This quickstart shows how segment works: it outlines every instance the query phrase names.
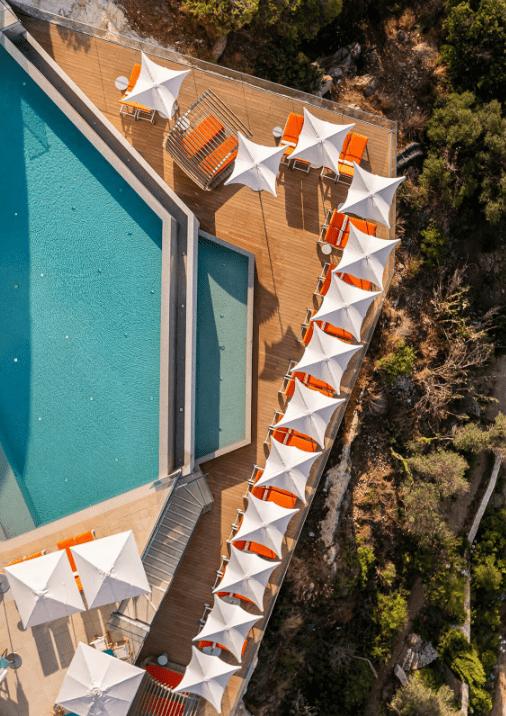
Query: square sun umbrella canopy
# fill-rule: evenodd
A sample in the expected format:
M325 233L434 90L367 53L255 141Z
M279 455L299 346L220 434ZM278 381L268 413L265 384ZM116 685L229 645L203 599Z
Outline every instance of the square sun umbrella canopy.
M281 158L286 150L286 146L272 147L260 145L251 141L238 132L239 146L232 173L224 185L236 183L242 184L257 192L265 190L276 196L275 184Z
M276 429L284 427L294 430L315 440L320 447L324 447L326 429L337 407L345 401L342 399L330 398L317 391L305 386L296 378L294 393L283 416L276 424Z
M338 164L344 141L349 132L354 128L355 124L341 125L319 119L310 114L304 106L304 123L295 150L290 156L290 160L303 159L310 162L312 166L319 167L323 166L329 168L337 175L339 174Z
M145 54L141 52L142 58L142 63L139 77L133 89L128 95L126 102L136 102L159 112L169 118L173 118L175 104L178 98L181 85L186 76L192 71L175 71L159 65L148 58Z
M389 215L391 206L396 189L405 178L405 176L395 178L385 177L368 172L355 162L353 162L354 173L347 197L340 209L341 213L351 213L364 219L370 219L380 222L390 229Z
M232 541L252 541L262 545L273 551L280 558L282 551L282 541L290 520L299 510L284 508L271 501L263 501L250 493L248 497L248 505L242 519L240 527Z
M253 553L238 549L232 544L230 548L230 557L223 576L218 585L213 591L214 594L228 592L237 594L254 603L263 612L264 593L272 572L282 563L274 561L268 561Z
M239 606L227 603L215 595L213 607L209 613L204 626L197 636L193 638L194 643L204 640L215 642L225 647L240 663L244 643L251 629L262 616L249 613Z
M401 242L397 239L386 240L367 234L359 230L350 222L349 238L343 252L340 262L333 271L334 274L341 273L347 273L358 279L362 279L371 282L383 290L383 274L391 253L395 246Z
M179 685L172 690L176 693L187 692L196 694L210 702L219 713L221 712L221 704L224 691L232 675L242 667L234 666L226 663L216 656L208 656L192 645L192 658Z
M362 325L371 304L382 291L367 291L349 284L333 274L329 288L318 311L312 318L313 326L315 321L322 321L327 322L334 326L345 330L351 334L357 341L361 341L361 333Z
M317 379L324 381L334 389L336 393L340 393L342 377L347 368L349 361L356 352L362 349L362 345L353 345L330 335L319 328L317 324L314 324L314 329L309 343L306 347L303 355L299 362L292 368L292 372L300 372L307 373Z
M89 609L152 592L137 548L132 530L85 543L71 548L88 604Z
M80 642L65 676L62 686L56 700L56 704L80 716L126 716L146 671Z
M6 567L5 571L8 576L13 595L25 629L86 610L82 600L65 551L58 551L43 556Z
M301 450L294 446L285 445L277 440L272 440L269 455L262 475L255 483L255 487L267 486L287 490L306 503L305 490L307 481L314 461L321 456L322 452L309 452Z

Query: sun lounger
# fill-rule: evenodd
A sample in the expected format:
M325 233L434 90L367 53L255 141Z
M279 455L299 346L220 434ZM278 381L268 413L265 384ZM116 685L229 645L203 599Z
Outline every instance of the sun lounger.
M191 157L195 156L224 130L224 126L217 118L210 114L203 119L196 127L185 135L182 141L184 151Z
M73 574L74 574L79 591L82 591L82 584L77 572L77 568L71 551L70 547L85 543L95 539L95 530L90 530L75 536L69 537L57 542L58 549L66 551Z
M141 69L141 64L135 64L130 77L128 86L124 94L119 101L120 105L120 115L128 115L134 117L135 120L141 119L149 121L154 124L155 110L151 110L150 108L138 103L128 101L128 95L133 89L138 79Z
M370 235L376 235L377 225L371 222L355 218L351 218L346 215L334 210L329 218L330 211L327 217L327 222L322 226L321 230L319 243L329 243L337 248L345 248L349 237L350 226L350 222L359 230Z
M350 132L345 139L338 163L339 175L335 175L331 169L324 167L321 173L322 178L332 179L334 182L345 180L351 183L354 173L353 162L360 164L365 152L368 154L367 144L369 139L362 135L356 133Z
M294 113L289 113L280 142L280 144L294 147L296 146L304 123L304 116Z
M280 392L286 397L292 397L295 389L295 377L302 383L307 386L315 389L328 397L332 397L336 394L331 386L323 381L315 378L307 373L297 372L292 375L288 375L284 377L282 388Z
M250 494L262 500L273 502L278 505L292 510L295 506L297 501L297 497L288 491L273 487L253 487Z
M238 140L234 137L229 137L223 142L206 157L200 162L199 166L209 177L221 171L233 161L234 161L237 155L238 147Z
M307 436L301 434L294 430L286 428L276 428L276 424L284 414L279 411L275 411L274 417L272 423L268 428L268 432L264 443L268 445L273 438L286 445L296 447L307 452L316 452L319 448L318 444L313 440Z
M306 319L301 328L301 332L298 339L299 343L306 345L310 342L313 332L313 323L311 319L315 315L316 311L315 309L307 309ZM325 332L328 334L346 341L352 342L354 340L352 335L345 330L331 325L332 324L322 321L316 321L317 325Z
M258 543L250 541L244 541L235 541L234 546L241 550L245 550L259 555L266 558L275 560L279 559L276 553L264 546Z
M146 667L146 671L158 682L167 686L172 689L179 685L183 677L183 675L156 664L148 664ZM168 712L167 716L173 716L172 712Z
M22 562L40 557L46 554L46 550L42 550L12 561L5 566L11 566Z
M323 271L326 274L319 277L318 282L317 290L315 295L321 296L325 296L329 289L332 278L332 271L337 268L338 264L331 263L333 264L325 264ZM363 279L359 279L349 274L340 272L342 273L337 273L337 276L347 283L358 287L364 290L370 291L373 290L373 284L369 281Z

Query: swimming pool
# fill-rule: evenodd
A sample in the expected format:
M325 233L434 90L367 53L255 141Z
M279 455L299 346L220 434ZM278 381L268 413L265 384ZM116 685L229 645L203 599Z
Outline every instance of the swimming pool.
M249 257L233 249L201 236L198 245L197 329L196 371L195 446L195 458L207 456L244 439L247 431L246 424L248 361L248 283Z
M3 107L0 116L0 136L10 140L0 142L0 419L0 440L13 472L0 465L0 539L6 539L154 480L158 477L160 333L160 296L162 221L0 45L0 89Z

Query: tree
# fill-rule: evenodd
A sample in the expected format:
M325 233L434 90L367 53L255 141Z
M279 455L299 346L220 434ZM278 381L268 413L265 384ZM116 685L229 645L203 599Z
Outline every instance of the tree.
M448 2L449 11L446 23L447 43L441 47L441 59L447 65L449 76L455 88L474 91L483 101L497 98L502 101L506 100L506 13L504 0L471 0L471 2Z
M416 674L409 679L407 684L398 690L392 702L392 705L400 716L458 716L461 710L454 706L454 698L453 693L449 687L445 685L441 686L436 692L424 684Z
M469 422L459 429L456 434L453 441L453 446L460 452L478 454L489 447L490 443L490 437L487 431L483 430L475 423Z
M467 461L460 455L452 451L441 448L437 449L425 455L415 455L407 458L407 463L410 469L416 473L422 479L433 482L437 487L441 498L445 499L452 496L462 494L468 490L468 484L464 476L468 466Z
M405 530L419 541L423 546L436 542L440 543L451 538L451 534L443 516L445 512L438 487L433 484L419 483L406 488L404 499L404 524Z
M481 204L486 218L491 224L497 224L506 210L506 118L502 116L501 104L496 99L485 105L477 104L475 95L468 91L461 94L453 93L440 98L427 125L427 134L432 143L420 179L420 183L425 192L436 191L443 201L457 210L464 201L476 196Z
M464 634L459 630L448 628L441 637L437 649L439 657L444 661L458 679L469 685L471 704L475 710L487 712L492 708L492 702L488 693L482 688L486 681L484 669L476 650L467 640Z

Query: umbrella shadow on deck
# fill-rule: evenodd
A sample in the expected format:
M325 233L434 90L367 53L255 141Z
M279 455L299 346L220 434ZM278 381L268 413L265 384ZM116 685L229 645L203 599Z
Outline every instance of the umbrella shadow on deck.
M29 703L22 686L19 673L10 670L8 677L4 683L0 685L0 713L4 716L29 716ZM15 678L15 686L13 685Z

